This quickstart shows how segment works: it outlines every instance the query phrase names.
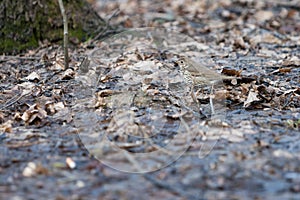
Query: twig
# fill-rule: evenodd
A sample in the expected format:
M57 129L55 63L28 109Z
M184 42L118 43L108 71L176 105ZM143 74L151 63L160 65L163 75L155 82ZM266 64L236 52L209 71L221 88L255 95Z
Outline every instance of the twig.
M14 97L7 101L6 105L2 106L0 109L1 110L3 110L8 107L14 104L19 101L19 100L25 96L29 95L31 92L32 91L25 93L24 93L20 95L17 99L13 100L13 99L17 96L19 95L15 95ZM9 102L11 103L8 103Z
M69 62L68 47L68 22L64 7L62 0L58 0L62 16L63 16L64 32L64 56L65 68L66 70L69 66Z
M5 62L13 59L26 60L38 60L42 58L38 57L28 57L14 56L0 56L0 62Z
M215 113L213 103L212 98L210 95L209 99L211 111L211 115L214 115Z

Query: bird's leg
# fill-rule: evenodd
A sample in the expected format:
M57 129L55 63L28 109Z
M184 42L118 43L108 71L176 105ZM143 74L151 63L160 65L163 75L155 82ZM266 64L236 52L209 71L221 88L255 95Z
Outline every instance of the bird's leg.
M195 103L197 103L197 106L199 102L194 92L194 84L192 84L191 89L191 96Z
M207 118L207 116L202 112L201 107L201 102L199 101L198 100L194 92L194 84L192 84L191 89L191 96L194 102L196 103L197 109L199 112L199 113L203 115Z
M211 109L211 115L214 115L215 113L213 103L212 96L214 87L213 89L213 84L211 87L211 91L209 96L209 100Z

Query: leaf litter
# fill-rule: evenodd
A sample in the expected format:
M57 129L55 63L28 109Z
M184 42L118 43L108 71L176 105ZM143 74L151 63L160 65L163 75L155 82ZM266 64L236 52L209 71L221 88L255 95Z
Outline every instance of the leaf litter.
M209 66L214 70L228 69L225 74L239 76L236 84L224 83L225 89L218 92L226 97L226 126L222 126L222 136L218 135L218 126L209 124L204 118L204 127L195 138L188 151L175 164L147 176L145 182L143 176L119 173L89 158L78 141L74 121L74 109L92 109L98 113L99 130L108 129L111 133L111 141L118 142L120 146L130 152L148 152L163 147L163 143L177 134L172 132L182 117L188 117L189 109L178 109L182 104L176 93L169 93L181 80L180 75L175 73L173 78L164 79L174 66L171 61L176 57L172 51L163 52L145 45L134 45L125 51L124 40L111 49L101 49L105 45L96 41L94 47L101 50L95 68L79 73L79 69L86 55L91 56L88 50L82 47L73 52L70 70L64 71L59 48L54 46L32 51L18 57L0 56L0 120L1 162L0 169L2 197L23 196L34 199L41 196L74 199L82 197L87 198L127 198L140 199L139 193L156 197L186 199L194 197L206 199L237 198L296 198L300 190L299 177L299 98L299 16L297 12L300 3L296 1L283 2L273 1L163 1L129 1L130 6L121 1L97 2L99 12L105 16L118 7L121 12L110 20L110 24L124 27L161 26L174 29L190 36L198 42L198 47L181 41L183 52L202 61L209 59L215 64ZM135 91L138 83L142 83L138 93L134 93L123 101L125 109L129 101L132 105L132 111L138 117L136 122L122 119L122 115L114 115L115 122L111 124L112 118L105 114L113 111L115 107L122 107L122 90L128 81L127 92ZM203 108L208 102L209 91L198 91ZM151 136L152 131L135 131L138 125L148 126L143 130L152 130L165 136L155 138ZM205 146L205 140L214 143L208 146L208 153L199 159L200 148ZM160 127L159 121L164 117L164 112L167 117L166 127ZM129 138L122 134L123 126L133 133ZM72 171L66 162L67 158L77 164ZM159 45L163 47L165 38L152 38ZM96 86L95 90L91 91L84 88L79 82L86 83L87 88ZM152 139L139 142L141 133ZM197 107L190 99L187 101L194 111ZM27 168L31 170L28 177L22 174ZM216 130L218 142L213 142L214 130ZM146 110L150 103L156 110ZM87 105L76 103L78 99ZM82 181L87 184L81 189ZM105 56L104 52L114 52ZM167 127L170 132L162 132ZM123 56L122 52L131 52ZM59 187L52 188L53 183ZM93 55L95 63L97 55ZM39 167L44 170L35 171Z

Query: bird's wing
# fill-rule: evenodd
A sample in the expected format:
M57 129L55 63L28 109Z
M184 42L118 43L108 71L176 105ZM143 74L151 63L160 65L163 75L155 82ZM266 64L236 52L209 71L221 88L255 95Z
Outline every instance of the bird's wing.
M215 76L219 76L221 75L216 72L212 70L205 66L202 66L205 64L198 63L190 59L187 59L188 64L189 62L189 67L188 65L187 70L191 72L193 74L202 74L206 75L204 74Z

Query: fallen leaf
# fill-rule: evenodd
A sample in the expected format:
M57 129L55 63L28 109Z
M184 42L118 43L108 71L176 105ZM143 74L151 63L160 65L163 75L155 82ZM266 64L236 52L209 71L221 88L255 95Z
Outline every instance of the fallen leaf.
M47 175L49 172L50 171L41 164L36 164L33 162L29 162L25 168L24 169L22 173L23 176L26 177L32 177L39 174Z
M271 19L274 15L273 12L264 10L262 10L258 11L255 15L255 19L259 22L264 22Z
M53 114L64 109L65 107L63 103L64 102L60 102L56 103L50 102L49 101L45 103L45 107L46 111L50 114Z
M0 132L4 133L3 132L11 133L12 131L12 125L13 121L11 120L9 120L4 123L0 125Z
M3 114L0 110L0 123L3 123L5 118L4 112Z
M62 80L66 80L73 79L75 74L74 70L69 68L68 70L67 68L66 72L65 70L62 76Z
M21 95L26 95L31 93L35 87L35 84L31 82L23 82L23 83L16 85L19 87L23 90Z
M35 72L33 72L26 77L25 78L26 80L31 81L39 81L40 79L40 75Z
M279 71L281 73L287 73L291 72L291 68L280 68Z
M53 64L51 68L51 70L56 71L60 71L65 70L64 62L64 58L62 56L60 57L56 57L56 59Z
M256 101L257 101L261 100L257 97L258 94L256 92L250 91L248 95L247 99L244 103L243 107L245 107L245 108L250 106L251 104L252 103Z
M230 76L240 76L242 71L243 70L239 70L229 69L223 68L222 72L220 73Z
M21 119L27 124L31 124L35 121L39 121L39 122L43 119L47 117L47 112L36 104L35 104L31 106L22 114Z

